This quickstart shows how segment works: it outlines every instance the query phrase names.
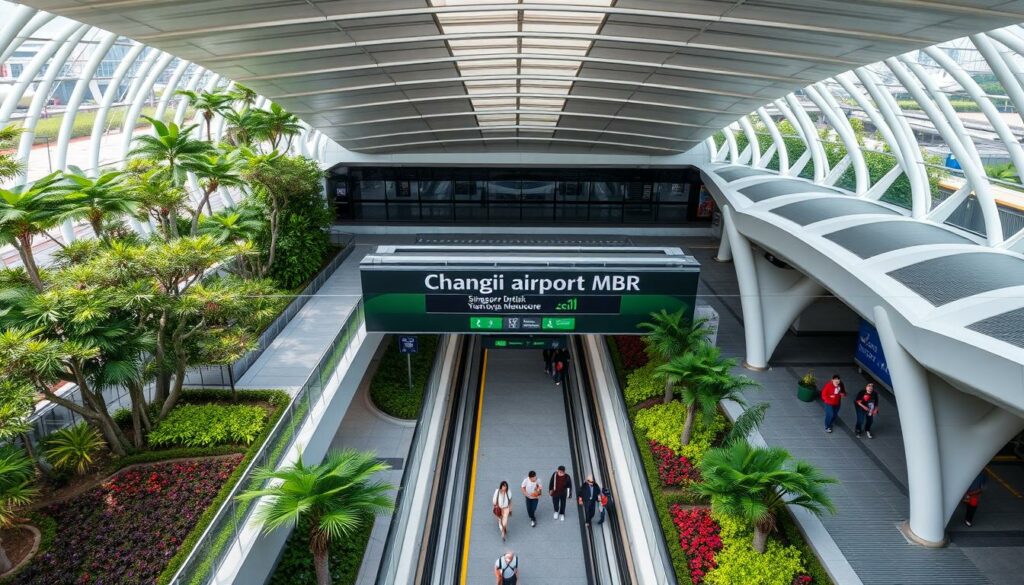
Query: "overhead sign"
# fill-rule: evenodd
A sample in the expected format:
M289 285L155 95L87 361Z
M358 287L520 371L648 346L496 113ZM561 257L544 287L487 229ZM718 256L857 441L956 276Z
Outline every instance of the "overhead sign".
M514 335L510 336L502 335L488 335L483 336L484 342L484 346L491 349L559 349L565 347L565 336L546 336L538 337L522 335Z
M886 387L892 391L892 382L891 377L876 328L870 323L862 319L858 336L858 343L855 355L855 361L860 367L869 372L872 376Z
M527 269L498 267L486 270L448 266L437 268L401 267L384 264L361 265L362 287L367 330L386 332L403 331L537 334L552 333L639 333L638 323L648 320L650 313L664 309L671 312L683 309L692 317L700 267L693 263L691 267L643 268L569 268L538 266Z

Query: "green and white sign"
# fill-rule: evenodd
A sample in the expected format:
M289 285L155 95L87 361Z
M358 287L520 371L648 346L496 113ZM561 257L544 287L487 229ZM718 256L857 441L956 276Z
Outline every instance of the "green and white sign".
M520 334L612 333L639 334L638 323L646 321L652 311L685 309L692 316L699 275L699 266L694 262L670 264L662 268L648 265L615 267L609 266L576 268L555 266L548 258L544 266L504 267L498 262L486 269L447 262L438 266L403 265L399 262L364 262L361 266L362 286L367 330L381 332L454 332Z

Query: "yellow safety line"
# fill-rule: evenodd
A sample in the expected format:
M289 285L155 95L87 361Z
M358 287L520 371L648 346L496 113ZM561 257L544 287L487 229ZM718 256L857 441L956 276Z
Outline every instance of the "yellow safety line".
M460 583L465 585L467 576L472 522L475 485L475 473L479 447L479 438L482 419L482 409L487 367L487 352L485 348L483 358L483 368L479 390L477 414L477 422L474 437L473 457L470 472L470 482L467 503L467 513L465 527L464 545Z
M986 467L985 470L989 475L999 483L1008 491L1014 496L1019 499L1024 498L1019 492L1009 485L1006 481L993 471L990 467Z

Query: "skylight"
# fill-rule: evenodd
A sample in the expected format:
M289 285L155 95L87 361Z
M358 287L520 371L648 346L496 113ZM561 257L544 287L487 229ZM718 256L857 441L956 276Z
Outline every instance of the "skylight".
M470 98L479 126L506 129L511 127L535 133L546 127L556 127L573 82L592 44L591 40L547 37L553 34L598 34L605 17L604 13L532 10L491 10L442 13L436 15L442 34L490 34L499 33L497 37L448 40L448 44L466 88ZM464 7L523 4L522 0L430 0L431 5ZM529 0L529 5L547 4L610 7L614 0ZM537 33L545 36L531 37L528 33Z

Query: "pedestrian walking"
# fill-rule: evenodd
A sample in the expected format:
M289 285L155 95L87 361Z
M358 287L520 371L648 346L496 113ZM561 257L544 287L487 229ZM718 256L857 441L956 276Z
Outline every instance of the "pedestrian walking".
M970 485L963 499L966 508L964 524L969 527L973 526L974 519L979 503L981 495L987 485L987 478L983 470Z
M592 518L595 514L601 494L601 488L595 481L592 475L587 475L585 482L578 488L578 504L584 507L585 526L590 526Z
M825 406L825 416L824 423L826 433L833 433L833 426L838 416L841 404L842 398L846 393L845 387L841 380L839 374L834 374L830 381L826 382L821 391L821 396Z
M545 349L542 351L545 366L545 370L544 370L547 375L552 375L552 366L555 350L551 349Z
M536 527L536 511L542 492L541 484L539 482L535 471L531 470L521 484L521 490L526 500L526 508L532 527Z
M874 418L877 414L879 410L878 406L879 398L873 383L868 383L862 391L858 393L855 399L856 420L855 435L859 438L863 430L869 440L873 438L871 430Z
M496 585L517 585L519 573L518 564L518 557L512 551L508 551L497 559L495 563L494 570L496 578Z
M568 349L557 350L553 359L552 377L556 385L559 386L566 381L568 372L570 359Z
M507 481L502 481L494 493L492 500L493 507L492 511L497 518L500 531L503 542L506 541L509 516L511 512L512 500Z
M567 498L571 496L572 490L572 478L567 474L564 466L559 466L556 471L552 475L549 481L549 494L553 499L554 513L553 518L564 522L564 516Z
M614 511L614 502L609 488L606 487L601 489L601 495L599 501L600 506L599 517L596 523L600 525L605 521L606 513L609 515Z

